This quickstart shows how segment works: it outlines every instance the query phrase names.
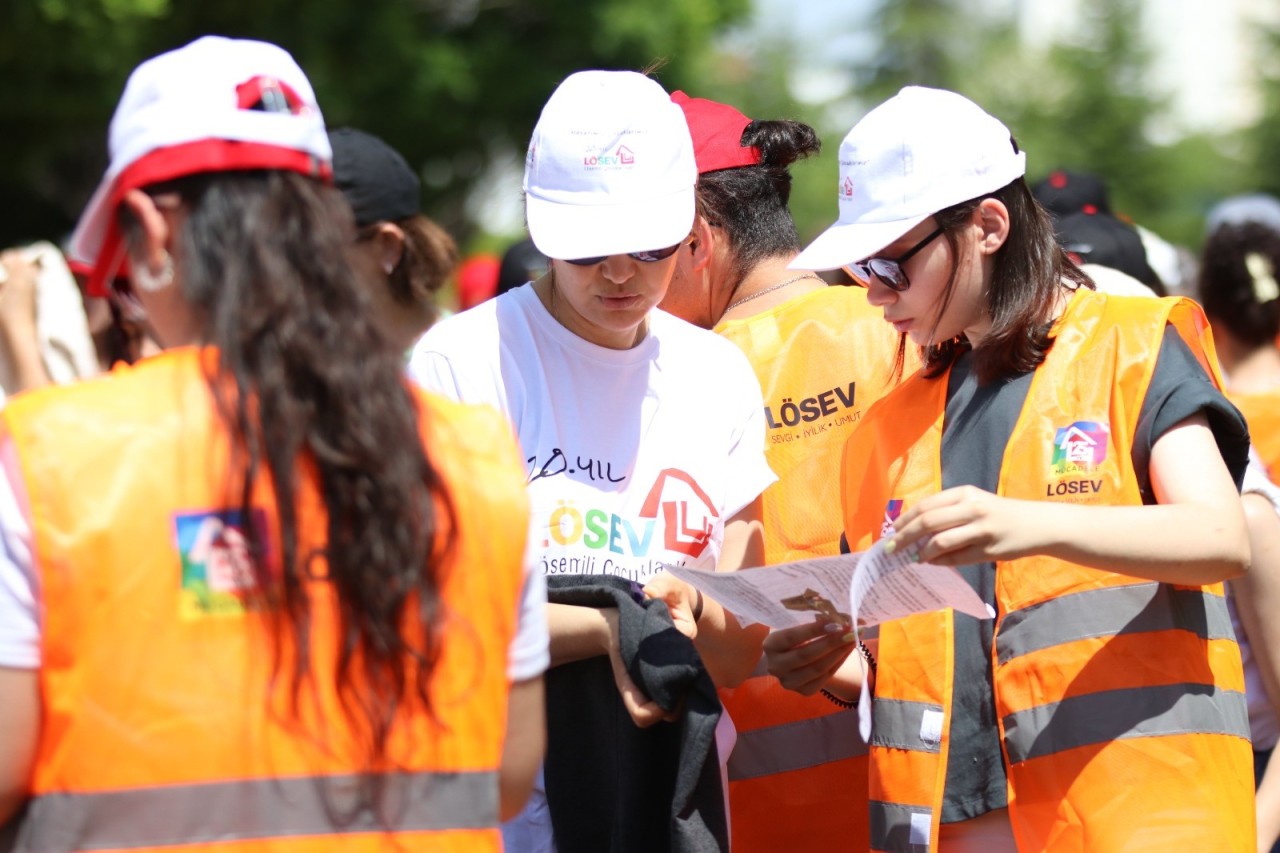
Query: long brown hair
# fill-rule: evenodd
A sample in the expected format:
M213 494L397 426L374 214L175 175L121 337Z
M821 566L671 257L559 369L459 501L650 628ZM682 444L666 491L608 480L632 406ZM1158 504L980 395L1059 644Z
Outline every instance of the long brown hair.
M266 476L276 498L276 548L253 523L245 529L259 586L276 605L277 661L291 660L290 683L295 712L301 686L316 675L312 671L312 605L307 582L321 558L338 603L337 670L330 675L346 715L369 748L370 770L384 765L390 732L407 705L432 706L426 691L440 651L438 630L439 586L454 527L446 486L424 450L418 430L420 413L404 379L401 359L376 327L367 304L368 284L359 282L345 250L355 234L349 210L337 191L291 171L245 171L188 177L148 190L178 193L187 213L175 238L174 257L180 268L182 293L202 325L204 342L216 348L217 364L207 381L236 453L232 482L244 519L252 518L253 489ZM313 476L328 524L319 552L302 551L298 508L301 479ZM138 226L126 216L125 228L136 239Z
M956 234L968 223L983 199L992 198L1002 202L1009 212L1010 227L1007 239L995 254L991 280L985 292L985 309L992 326L974 352L975 374L981 382L1010 377L1035 369L1043 360L1051 344L1049 331L1059 290L1063 288L1093 287L1092 281L1070 259L1057 242L1049 215L1035 200L1022 177L995 192L957 204L937 213L934 217L955 258L961 248ZM961 337L929 345L924 350L923 376L934 377L944 373L969 343ZM953 297L959 269L954 263L936 316L941 317Z

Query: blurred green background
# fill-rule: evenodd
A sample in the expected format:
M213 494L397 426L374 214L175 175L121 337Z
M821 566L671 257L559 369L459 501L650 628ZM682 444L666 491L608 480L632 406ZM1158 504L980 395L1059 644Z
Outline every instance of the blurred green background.
M797 166L793 207L803 237L810 238L833 219L837 146L859 115L908 82L954 88L972 97L1008 124L1028 153L1032 180L1059 166L1093 171L1108 180L1115 210L1192 251L1198 248L1205 211L1226 194L1253 189L1280 193L1280 171L1272 166L1280 139L1280 36L1264 21L1238 20L1238 51L1250 58L1253 113L1245 122L1187 130L1171 118L1171 96L1153 72L1152 7L1165 0L1075 0L1069 27L1047 39L1027 39L1028 8L1060 0L834 0L797 5L801 0L272 0L7 0L0 41L0 245L66 235L105 166L106 125L129 71L142 59L207 33L267 39L287 48L310 75L329 126L355 125L381 136L404 153L424 178L423 210L450 229L467 251L499 251L520 234L519 170L528 137L542 104L560 79L581 67L648 69L668 89L732 102L753 118L795 118L816 126L826 145L823 156Z

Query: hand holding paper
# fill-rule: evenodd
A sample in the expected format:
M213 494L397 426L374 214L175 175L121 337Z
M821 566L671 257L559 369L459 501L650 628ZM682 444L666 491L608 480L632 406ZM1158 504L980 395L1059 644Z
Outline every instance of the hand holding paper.
M905 553L886 555L881 542L864 552L795 562L729 573L667 566L667 571L697 588L745 622L762 622L775 630L812 622L817 614L829 621L864 627L926 611L950 607L978 618L990 618L992 613L954 568L916 563Z

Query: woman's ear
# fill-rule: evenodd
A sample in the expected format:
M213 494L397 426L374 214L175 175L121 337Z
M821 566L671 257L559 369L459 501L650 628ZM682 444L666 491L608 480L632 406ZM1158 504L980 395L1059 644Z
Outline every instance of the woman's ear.
M405 243L405 236L403 230L393 222L381 222L377 227L373 239L377 248L377 257L379 266L386 275L391 275L400 264L403 258Z
M692 254L691 269L696 272L704 270L711 262L714 250L714 232L712 228L702 216L698 215L695 219L691 234L690 247Z
M167 267L170 263L169 247L171 236L169 224L153 198L139 189L131 189L125 193L121 203L125 206L140 225L139 238L130 248L147 266L150 271L158 271Z
M979 249L983 254L991 255L1001 248L1009 236L1010 226L1010 218L1008 209L999 199L987 198L980 202L975 213L981 232Z

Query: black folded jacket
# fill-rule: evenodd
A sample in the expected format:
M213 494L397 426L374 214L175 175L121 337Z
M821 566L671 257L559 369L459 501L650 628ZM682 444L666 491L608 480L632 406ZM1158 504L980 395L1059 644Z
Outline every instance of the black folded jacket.
M692 642L675 628L665 602L646 600L636 583L611 575L555 575L547 578L550 602L619 610L621 656L633 681L664 710L683 709L677 721L640 729L631 720L617 692L608 658L601 656L552 668L546 676L548 742L545 777L548 802L558 853L721 853L728 850L727 821L714 733L722 709L715 688Z

